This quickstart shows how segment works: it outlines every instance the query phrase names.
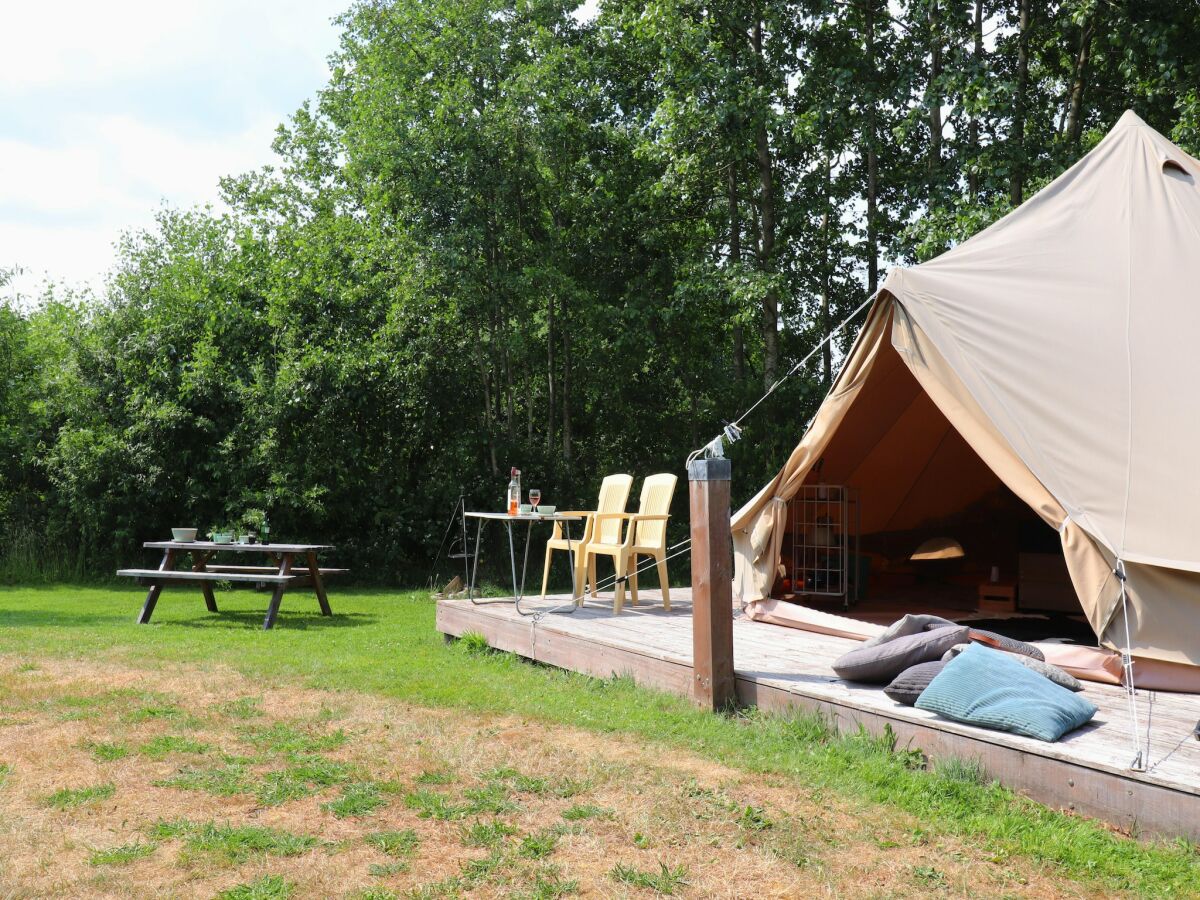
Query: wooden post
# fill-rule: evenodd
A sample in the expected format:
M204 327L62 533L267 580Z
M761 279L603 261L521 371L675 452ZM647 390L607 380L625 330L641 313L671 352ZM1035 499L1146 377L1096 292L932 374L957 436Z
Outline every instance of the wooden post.
M733 658L732 551L730 525L730 491L731 465L728 459L697 459L688 465L691 526L691 555L693 618L693 697L698 704L714 710L721 710L733 704L735 697Z

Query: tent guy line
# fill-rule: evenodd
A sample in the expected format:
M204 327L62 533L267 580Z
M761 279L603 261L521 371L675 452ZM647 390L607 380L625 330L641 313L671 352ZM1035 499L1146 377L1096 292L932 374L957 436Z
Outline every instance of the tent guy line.
M741 423L752 413L787 380L795 375L820 350L849 324L854 318L874 301L879 292L877 291L867 298L838 325L819 342L797 363L767 389L759 399L737 418L731 422L711 441L694 451L688 456L685 467L702 454L708 452L716 456L723 456L722 440L728 439L731 444L741 437ZM831 383L831 390L837 379L836 374Z

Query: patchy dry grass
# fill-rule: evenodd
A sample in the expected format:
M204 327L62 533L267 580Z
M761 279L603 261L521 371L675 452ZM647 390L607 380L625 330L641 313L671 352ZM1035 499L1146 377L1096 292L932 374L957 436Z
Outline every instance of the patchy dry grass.
M649 890L661 895L672 895L682 890L687 884L688 871L682 867L671 868L665 863L660 863L657 871L643 871L619 862L611 871L610 875L614 881Z
M950 895L1084 897L1094 889L1019 857L999 858L955 838L932 836L907 814L858 803L781 776L744 773L683 752L517 718L415 707L374 697L288 687L266 690L228 669L146 671L95 663L46 661L35 680L8 666L0 682L6 713L21 725L0 725L0 757L10 773L0 795L0 894L43 897L158 896L209 898L497 896L555 898L578 895L727 897L829 894L841 897Z
M128 748L121 744L102 741L98 742L92 741L83 741L80 746L89 752L94 759L99 762L112 762L128 756L130 752Z
M283 900L292 896L294 892L294 885L279 876L266 875L254 881L236 886L220 892L217 896L217 900Z
M65 810L111 798L115 791L115 786L110 783L77 788L63 788L54 792L45 798L45 804L59 810Z

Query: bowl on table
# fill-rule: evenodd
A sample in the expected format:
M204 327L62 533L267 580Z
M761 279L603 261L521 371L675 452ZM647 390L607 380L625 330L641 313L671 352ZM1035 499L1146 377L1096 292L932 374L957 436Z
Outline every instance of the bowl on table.
M233 534L228 532L215 532L210 534L211 542L218 544L231 544L233 541Z
M184 543L194 542L197 535L198 529L194 528L171 528L173 541Z
M525 515L531 514L533 510L532 504L521 504L519 507L520 514Z
M539 515L546 516L554 515L557 509L556 505L548 505L542 504L537 507L537 512Z

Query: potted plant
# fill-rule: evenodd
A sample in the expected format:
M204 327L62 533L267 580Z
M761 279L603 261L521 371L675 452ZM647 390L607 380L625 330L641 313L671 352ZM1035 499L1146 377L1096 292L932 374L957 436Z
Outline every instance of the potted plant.
M222 544L227 544L232 543L235 529L231 524L222 524L224 525L214 526L209 536L213 543Z
M260 533L265 535L266 521L266 514L264 510L252 508L245 511L241 519L241 534L239 540L243 543L254 543Z

